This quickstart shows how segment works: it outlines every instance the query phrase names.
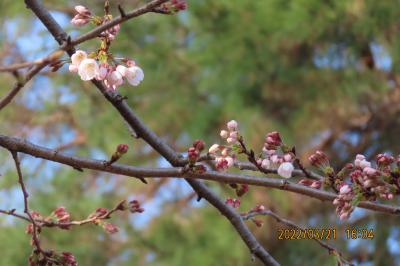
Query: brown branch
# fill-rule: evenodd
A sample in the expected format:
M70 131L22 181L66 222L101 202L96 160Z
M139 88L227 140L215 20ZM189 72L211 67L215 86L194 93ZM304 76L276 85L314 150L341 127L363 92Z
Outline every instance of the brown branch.
M44 64L48 64L52 62L64 53L60 50L58 50L47 56L43 58L32 61L25 62L12 64L7 66L0 66L0 72L12 72L18 70L22 68L32 67L32 66Z
M269 216L273 217L276 221L283 224L288 226L289 227L298 229L302 231L306 231L307 229L298 225L295 223L287 219L281 217L277 214L270 210L266 210L262 211L251 211L242 215L243 220L248 220L260 215ZM344 259L341 253L336 248L321 240L317 238L313 238L320 246L328 250L329 254L333 254L338 257L341 262L346 264L352 266L353 264Z
M17 169L18 181L19 183L23 194L24 208L24 213L28 216L33 228L32 235L33 244L35 245L36 249L46 257L47 256L45 251L41 248L37 233L38 233L38 228L39 228L35 221L35 220L29 210L29 208L28 199L29 195L26 189L23 179L20 163L17 152L13 150L10 150L11 153L15 163L16 171Z
M185 167L163 168L147 168L130 166L119 164L105 165L103 160L94 160L70 155L51 149L45 148L17 138L5 136L0 134L0 146L10 150L20 152L44 159L68 165L74 168L82 168L89 169L138 178L140 177L153 178L173 177L178 178L188 177L192 179L199 179L222 182L229 184L233 183L244 184L269 188L273 188L292 192L318 199L322 201L327 201L331 202L336 198L336 194L320 190L311 188L293 183L279 178L259 177L222 172L210 171L202 174L190 172L186 172ZM400 207L387 205L368 201L363 201L358 204L358 207L380 212L398 215L400 214Z
M170 0L153 0L141 7L129 12L125 12L119 5L119 11L121 16L115 18L106 23L101 25L86 33L72 40L68 46L64 47L64 49L66 48L75 46L81 43L86 41L97 37L104 31L111 28L116 25L124 22L131 19L153 11L157 7Z
M66 222L57 222L51 221L44 219L36 220L36 222L40 222L41 226L48 227L54 227L67 228L71 226L79 226L87 224L96 222L96 220L102 220L111 218L111 216L114 212L122 210L121 207L126 201L124 200L119 203L112 209L107 211L105 214L91 217L81 220Z
M112 104L131 127L135 131L137 136L142 138L151 146L169 161L171 165L176 167L185 165L180 161L181 157L159 137L152 131L145 126L143 122L139 119L121 96L117 94L111 95L106 89L102 83L93 79L92 81L95 85ZM71 49L66 49L70 57L74 51L72 45L76 44L66 37L66 33L54 19L42 4L36 0L25 0L26 5L30 8L41 21L61 46L64 42L66 46L71 45ZM232 217L237 217L238 214L223 203L214 192L210 190L198 180L187 180L194 190L200 195L200 192L210 198L209 202L220 211L229 219ZM165 0L154 0L147 5L148 10L144 9L135 13L126 13L126 16L117 18L105 24L90 32L83 38L79 39L81 42L95 37L104 30L117 24L124 20L146 13L155 7L167 1ZM259 247L254 254L266 265L280 265L274 259L258 242L254 237L249 240L255 242L250 246L249 244L247 236L252 234L250 230L245 225L239 229L236 226L235 228L243 239L245 236L247 240L245 242L253 253L253 246ZM196 186L202 189L201 191L196 191ZM219 204L214 204L217 200Z
M28 222L31 222L31 220L27 217L21 214L14 212L16 211L15 209L7 210L0 209L0 213L16 217L20 219L24 220Z
M58 58L62 55L62 53L59 49L45 58L39 63L35 65L32 69L28 71L24 77L19 77L18 76L17 81L7 95L0 99L0 111L12 101L13 99L26 84L37 74L47 65L52 62Z

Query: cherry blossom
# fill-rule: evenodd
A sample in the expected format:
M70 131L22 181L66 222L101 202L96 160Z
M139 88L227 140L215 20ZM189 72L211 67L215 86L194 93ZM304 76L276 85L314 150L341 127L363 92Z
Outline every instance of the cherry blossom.
M278 169L277 172L279 175L285 178L290 178L292 175L292 171L293 173L294 168L293 164L289 162L285 162L281 164Z
M99 66L97 62L93 59L88 58L83 60L82 61L79 65L78 72L78 73L82 80L87 81L92 79L99 75Z

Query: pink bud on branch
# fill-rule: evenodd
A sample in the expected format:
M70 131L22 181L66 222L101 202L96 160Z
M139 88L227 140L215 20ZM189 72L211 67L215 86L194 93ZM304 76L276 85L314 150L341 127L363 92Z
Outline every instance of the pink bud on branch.
M130 147L126 144L119 144L116 149L116 150L113 154L111 158L108 162L105 163L108 165L110 165L118 160L125 154L126 154L129 148Z

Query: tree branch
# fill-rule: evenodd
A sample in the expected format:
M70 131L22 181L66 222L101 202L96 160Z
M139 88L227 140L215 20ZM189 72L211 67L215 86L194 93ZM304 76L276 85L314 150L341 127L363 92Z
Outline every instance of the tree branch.
M52 53L48 56L35 62L36 62L34 67L32 69L28 71L24 77L18 77L17 75L17 81L7 95L0 99L0 111L12 101L12 100L27 83L46 66L50 63L57 59L62 55L62 51L60 50L56 50L56 51Z
M192 179L199 179L222 182L229 184L233 183L246 184L263 187L272 188L288 191L304 195L324 201L332 201L336 198L336 194L292 183L280 178L259 177L222 172L210 171L201 174L186 171L184 167L166 168L147 168L130 166L116 163L111 165L107 165L104 160L94 160L70 155L33 144L27 141L12 137L5 136L0 134L0 146L10 150L24 153L33 156L71 166L74 168L83 168L117 174L138 178L146 178L179 177L179 178L188 177ZM380 212L398 215L400 214L400 207L381 204L367 201L363 201L358 204L358 207Z
M93 82L96 86L114 106L120 113L129 125L134 129L138 136L145 140L151 146L168 160L172 166L183 166L177 153L152 131L146 127L143 123L133 112L120 95L115 94L115 98L108 94L103 84L99 81L93 80ZM61 44L62 39L67 35L63 30L51 16L41 3L36 0L25 0L25 2L39 18L57 41ZM202 191L195 191L199 194L201 193L206 199L210 198L209 202L229 219L233 219L238 214L220 200L216 194L210 190L198 180L187 180L194 189L202 187ZM259 243L254 237L245 241L252 253L256 251L255 255L266 265L279 265ZM126 19L145 13L143 9L142 13L138 12L138 15L130 13L125 14L126 16L117 18L109 22L108 26L111 27ZM105 24L88 33L95 37L107 28L107 24ZM244 225L239 228L232 223L237 231L243 234L248 234L252 235L250 230ZM168 0L155 0L151 2L155 7ZM70 56L72 52L70 48L67 52ZM151 11L150 7L147 11ZM255 251L253 247L257 247ZM214 203L219 202L219 204Z

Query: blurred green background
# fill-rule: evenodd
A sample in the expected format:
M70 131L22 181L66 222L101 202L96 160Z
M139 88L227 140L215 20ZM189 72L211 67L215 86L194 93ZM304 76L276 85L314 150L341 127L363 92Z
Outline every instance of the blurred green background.
M354 0L350 1L294 0L290 1L266 0L251 1L239 0L188 0L189 9L174 16L148 14L124 24L111 49L114 55L133 58L145 71L145 80L139 87L121 86L120 93L128 97L128 102L147 124L177 150L184 152L194 139L203 138L209 146L219 140L219 131L229 119L237 119L248 144L259 152L266 132L277 130L281 132L285 142L296 146L304 161L316 148L328 152L334 166L338 169L360 152L371 158L381 151L397 155L400 151L400 75L400 1ZM42 240L44 246L74 253L80 265L182 265L205 266L260 265L252 261L248 250L228 222L204 201L196 202L196 196L182 180L151 180L147 186L131 178L89 171L81 173L69 167L22 155L23 170L31 197L31 208L47 216L58 206L65 206L76 220L84 218L97 207L112 207L123 198L142 200L146 211L141 215L116 215L111 221L121 227L118 234L110 236L94 225L74 228L70 231L44 230ZM122 119L94 87L63 67L56 74L45 70L23 89L14 102L0 112L0 133L20 137L50 148L62 147L63 152L100 159L109 158L118 143L129 143L130 149L123 163L139 166L169 166L166 162L141 141L132 139ZM338 239L332 243L357 265L400 265L399 237L400 233L396 217L357 209L349 221L339 223L332 205L291 193L261 188L253 188L242 199L241 211L246 211L260 203L305 227L338 228ZM0 55L1 65L41 58L56 47L55 41L21 1L2 0L0 4ZM255 235L282 265L335 265L335 259L313 241L277 241L277 229L283 227L265 216L262 229L248 223ZM25 224L10 217L0 216L0 265L25 265L30 251L29 236L23 233ZM22 212L22 198L12 160L8 152L2 148L0 155L0 209L15 208ZM90 30L92 26L74 28L69 24L75 3L85 5L98 14L102 14L102 1L77 2L73 1L43 1L58 21L73 37ZM348 227L375 229L374 240L348 240L343 230ZM10 73L0 73L0 96L6 95L15 79ZM129 11L144 1L111 1L113 14L117 14L116 4L120 3ZM213 188L223 197L234 197L234 192L225 186L214 183ZM98 40L92 40L79 47L90 52L98 48Z

